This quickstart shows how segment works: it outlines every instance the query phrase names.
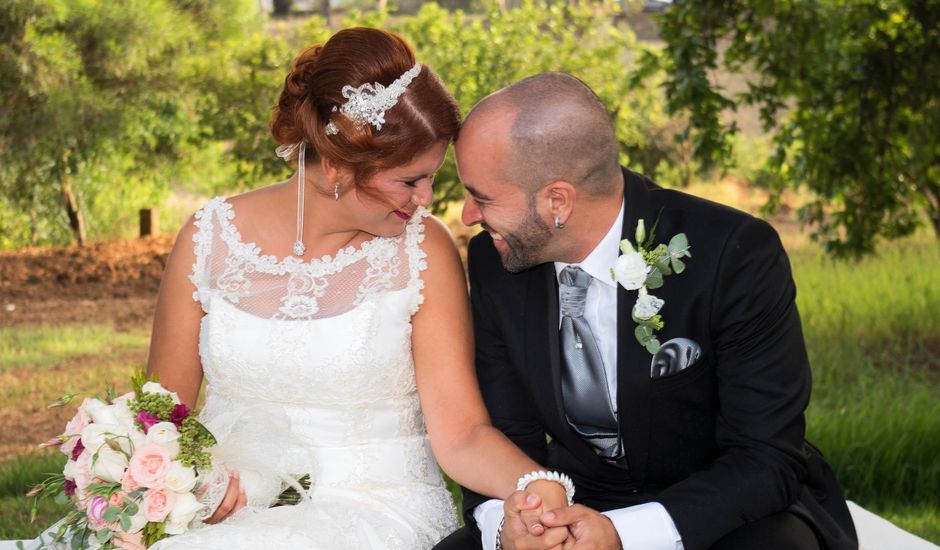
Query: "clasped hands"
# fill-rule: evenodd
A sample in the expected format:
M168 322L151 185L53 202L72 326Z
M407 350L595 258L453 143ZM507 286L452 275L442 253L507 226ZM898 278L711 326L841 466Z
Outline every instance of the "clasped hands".
M559 484L549 481L537 481L529 485L526 491L517 491L504 501L504 521L500 535L502 549L510 550L622 550L621 540L610 519L595 510L579 504L568 506L562 488L560 497L552 487Z

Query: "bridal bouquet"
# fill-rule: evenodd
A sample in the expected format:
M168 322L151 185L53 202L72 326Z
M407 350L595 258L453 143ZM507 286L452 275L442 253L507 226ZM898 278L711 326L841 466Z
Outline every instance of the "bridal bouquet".
M133 391L117 397L111 389L104 399L86 398L66 426L64 433L43 445L56 446L69 458L62 473L54 475L30 492L30 496L54 495L59 501L72 503L75 507L58 526L53 542L70 541L70 548L135 549L146 548L165 537L186 532L197 515L203 513L205 506L199 502L200 473L210 469L212 460L209 450L217 442L213 436L175 395L140 372L132 378ZM72 395L53 404L60 406L70 402Z

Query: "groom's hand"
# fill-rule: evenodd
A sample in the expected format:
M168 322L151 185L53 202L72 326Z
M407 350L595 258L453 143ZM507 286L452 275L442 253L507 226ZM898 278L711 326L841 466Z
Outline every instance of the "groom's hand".
M522 491L517 491L504 501L504 522L499 535L502 548L506 550L559 550L569 535L567 528L545 528L541 525L539 517L543 511L541 497Z
M570 548L574 550L621 550L622 546L620 537L613 524L608 517L590 508L579 504L546 512L540 518L541 523L548 529L566 528L570 531L573 541L573 545L566 544L565 549Z

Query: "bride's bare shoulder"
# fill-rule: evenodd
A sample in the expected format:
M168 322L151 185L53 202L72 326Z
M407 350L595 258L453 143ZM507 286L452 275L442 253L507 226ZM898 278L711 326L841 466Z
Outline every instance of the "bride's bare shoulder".
M228 197L226 200L238 213L239 217L244 217L253 216L261 214L270 215L273 208L282 207L285 203L284 198L286 182L278 182L267 185L242 193Z

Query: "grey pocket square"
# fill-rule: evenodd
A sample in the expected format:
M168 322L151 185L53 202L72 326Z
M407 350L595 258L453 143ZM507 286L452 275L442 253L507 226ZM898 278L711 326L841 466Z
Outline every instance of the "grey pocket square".
M651 379L658 379L674 375L686 369L696 363L701 356L701 348L697 342L686 338L674 338L662 344L653 358L651 364Z

